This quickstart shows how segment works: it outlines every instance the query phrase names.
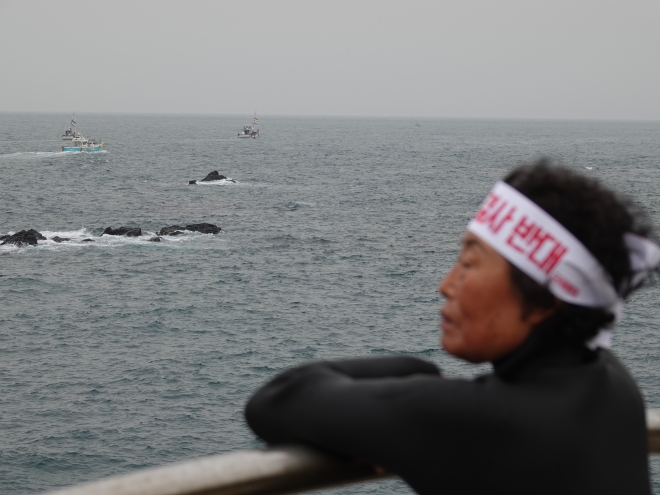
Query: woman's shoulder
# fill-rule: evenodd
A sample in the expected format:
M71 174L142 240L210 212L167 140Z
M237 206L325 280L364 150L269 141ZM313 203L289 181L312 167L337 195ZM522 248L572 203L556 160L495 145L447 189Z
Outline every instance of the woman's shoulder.
M598 356L594 364L593 369L594 381L596 379L605 381L612 392L630 401L634 400L639 408L643 408L643 401L641 392L638 387L634 378L622 361L612 352L606 349L599 349L597 352Z

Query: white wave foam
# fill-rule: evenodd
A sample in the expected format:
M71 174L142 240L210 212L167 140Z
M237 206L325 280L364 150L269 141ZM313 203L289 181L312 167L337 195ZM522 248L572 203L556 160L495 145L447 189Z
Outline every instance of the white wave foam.
M225 178L227 179L223 179L214 181L207 181L203 182L199 180L197 181L196 185L236 185L240 184L239 182L229 177Z
M10 153L4 154L0 154L0 159L15 158L20 158L27 159L32 158L36 159L52 157L61 157L69 155L87 155L87 154L91 155L103 153L107 153L107 150L101 150L96 152L73 152L51 151L41 151L19 152Z
M38 158L58 156L67 154L60 151L55 152L49 151L34 151L32 152L19 152L4 154L0 154L0 158Z

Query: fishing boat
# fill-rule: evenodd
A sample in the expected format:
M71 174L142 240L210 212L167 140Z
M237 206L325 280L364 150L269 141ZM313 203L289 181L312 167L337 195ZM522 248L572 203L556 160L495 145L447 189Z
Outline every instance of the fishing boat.
M88 139L72 130L72 128L76 126L77 122L75 118L75 111L72 117L70 126L61 137L62 140L70 140L71 144L60 147L62 152L97 152L102 150L104 143Z
M258 123L258 119L255 113L252 125L245 125L242 132L239 132L238 135L239 138L249 138L256 139L259 135L259 129L255 128Z
M97 143L97 141L89 140L80 135L73 138L71 144L67 146L62 146L61 151L64 152L97 152L102 150L104 143L102 142Z

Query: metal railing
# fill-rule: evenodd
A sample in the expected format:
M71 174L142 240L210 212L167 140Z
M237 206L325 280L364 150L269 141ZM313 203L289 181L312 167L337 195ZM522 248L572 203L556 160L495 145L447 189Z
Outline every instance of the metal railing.
M369 465L337 459L300 446L290 446L260 450L244 451L208 457L141 471L126 475L81 485L49 493L48 495L257 495L293 493L352 483L356 483L391 476L377 471ZM660 453L660 409L647 410L647 424L650 453Z
M339 460L300 446L288 446L261 450L241 451L222 455L212 456L141 471L126 475L86 484L50 493L49 495L244 495L295 493L301 491L369 480L379 477L372 466Z

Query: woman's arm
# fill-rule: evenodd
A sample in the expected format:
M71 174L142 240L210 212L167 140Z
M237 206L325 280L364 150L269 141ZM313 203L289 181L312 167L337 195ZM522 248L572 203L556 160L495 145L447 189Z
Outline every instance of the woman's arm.
M379 358L336 362L311 363L285 372L260 389L249 401L245 411L247 422L256 434L270 443L297 442L308 444L342 455L378 464L388 469L399 469L394 459L401 459L401 448L414 443L419 447L420 437L424 437L424 423L434 416L428 412L428 400L442 380L439 376L439 370L432 364L413 358Z
M324 366L355 379L397 377L402 377L415 374L423 374L440 375L440 370L432 363L416 358L405 356L390 356L386 357L354 359L337 361L329 361L317 363L312 363L311 366Z

